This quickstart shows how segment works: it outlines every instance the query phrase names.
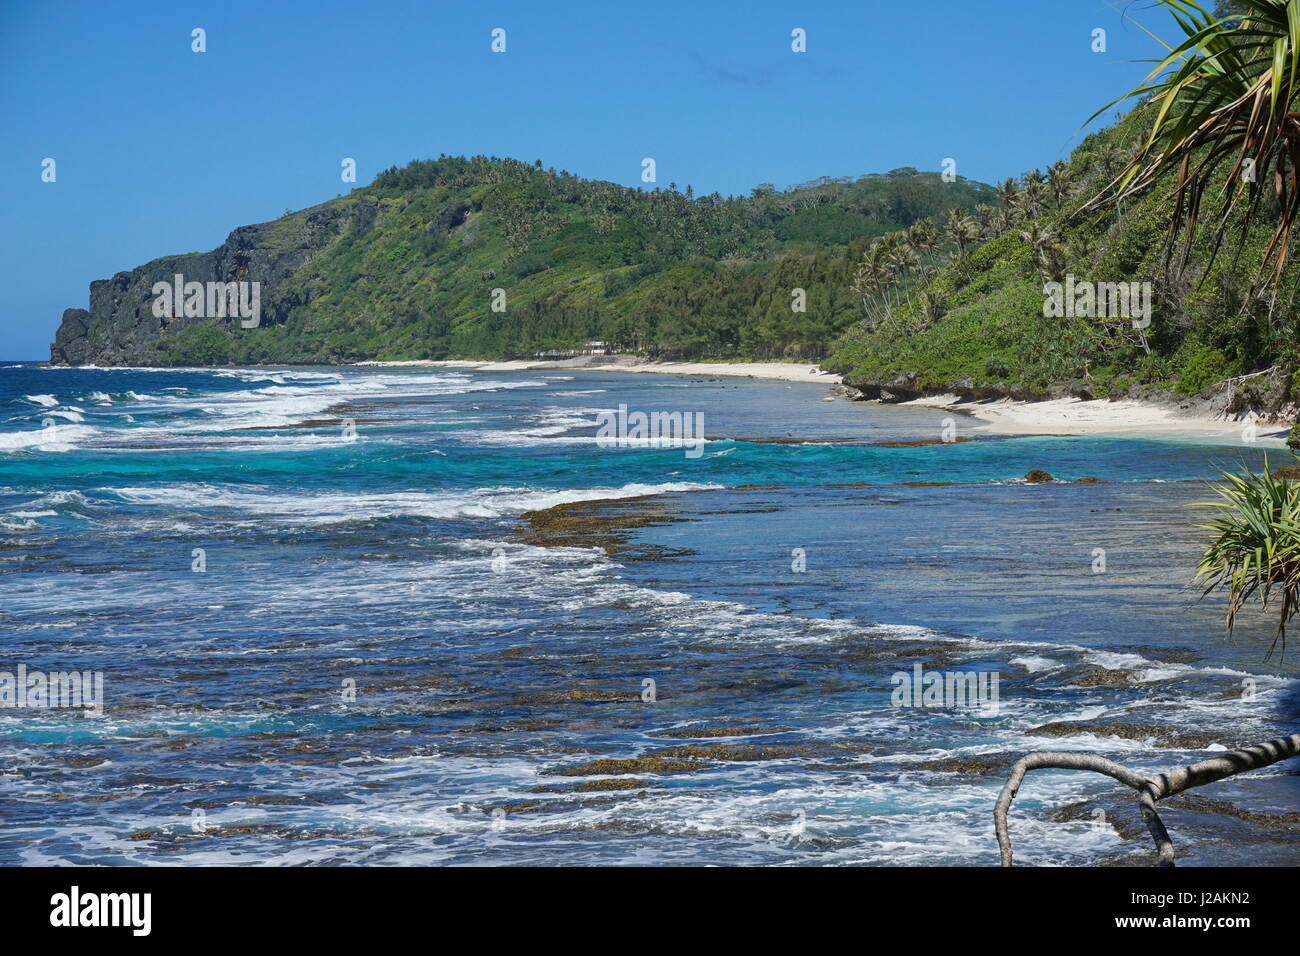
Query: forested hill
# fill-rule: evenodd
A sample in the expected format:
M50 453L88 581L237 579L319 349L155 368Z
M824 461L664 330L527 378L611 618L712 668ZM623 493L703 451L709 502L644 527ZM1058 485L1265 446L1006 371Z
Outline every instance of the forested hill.
M841 332L862 315L852 288L853 271L872 238L997 200L988 185L905 168L879 175L819 180L780 191L763 184L746 197L696 196L690 186L637 190L511 159L444 157L387 170L366 187L271 222L237 228L222 246L208 253L169 256L91 284L89 309L67 309L50 353L53 362L157 365L513 357L577 348L591 340L660 357L823 357ZM260 282L260 326L245 329L238 318L155 317L153 286L180 273L187 282ZM806 309L797 311L794 289L806 290Z
M1116 124L1087 136L1065 161L1000 184L998 212L979 228L973 224L964 248L930 258L930 266L907 291L891 286L897 273L879 269L869 248L856 273L863 319L845 333L827 363L868 394L905 398L920 394L950 392L976 397L1008 396L1026 398L1065 394L1087 397L1165 398L1176 401L1217 396L1216 410L1289 417L1300 393L1300 257L1294 256L1274 291L1258 267L1269 245L1277 202L1268 196L1255 223L1245 224L1240 211L1229 218L1230 236L1215 258L1210 234L1199 234L1190 247L1169 243L1171 217L1176 207L1176 179L1171 175L1138 196L1088 212L1088 201L1110 183L1150 134L1154 107L1142 104ZM1149 284L1151 311L1146 321L1072 314L1045 315L1045 288L1048 283L1107 284ZM1213 224L1222 216L1224 182L1221 176L1204 197L1200 219Z

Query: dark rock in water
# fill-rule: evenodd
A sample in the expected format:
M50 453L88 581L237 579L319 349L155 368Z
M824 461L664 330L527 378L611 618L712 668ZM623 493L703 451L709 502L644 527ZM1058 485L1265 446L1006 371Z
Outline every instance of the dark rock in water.
M628 541L627 532L633 529L693 519L675 517L676 511L657 496L638 496L624 499L602 499L566 503L539 510L524 513L520 518L527 524L526 544L543 547L602 547L608 554L625 554L626 559L635 559L642 550Z
M1050 482L1054 480L1052 474L1040 469L1032 469L1025 475L1024 480L1029 483L1039 483Z
M719 744L717 745L685 745L665 749L657 752L654 757L667 759L682 758L702 760L751 761L769 760L811 755L819 751L812 745L777 744L773 745Z
M533 703L558 704L572 702L602 703L609 702L634 702L640 699L639 693L632 691L611 691L593 688L576 687L557 691L551 691L528 695L524 699Z
M651 786L648 782L640 779L615 777L583 782L566 786L537 786L530 788L529 793L580 793L617 791L639 789L643 790Z
M1015 758L1010 755L999 755L993 754L948 758L916 764L917 768L931 771L986 776L996 775L1006 772L1012 764Z
M694 760L669 760L659 756L636 758L602 758L584 764L541 771L541 775L578 776L613 775L640 773L666 774L670 773L693 772L706 768L708 764Z
M867 400L871 397L861 389L847 384L837 384L830 388L831 394L838 395L852 401L863 401Z
M1289 465L1285 466L1281 466L1273 470L1270 476L1276 479L1295 480L1300 480L1300 465Z
M1154 740L1156 747L1185 750L1203 750L1216 743L1232 746L1219 738L1189 732L1157 724L1110 723L1087 721L1063 721L1050 723L1024 731L1029 736L1065 737L1086 734L1115 737L1132 740Z
M781 728L745 725L698 725L689 727L669 729L653 734L653 736L672 739L703 739L721 737L749 736L766 733L780 732Z
M1057 823L1071 823L1079 821L1099 821L1110 827L1123 840L1150 841L1149 832L1140 817L1129 803L1108 796L1097 800L1080 801L1049 810L1046 815L1047 820Z
M1172 806L1201 812L1222 814L1260 826L1273 829L1288 829L1300 824L1300 812L1269 813L1259 812L1244 808L1225 800L1216 799L1192 793L1183 793L1163 803L1162 806Z
M1070 682L1074 686L1090 687L1095 686L1127 686L1138 682L1137 675L1131 671L1092 666L1083 676Z
M922 386L918 373L914 371L907 371L888 382L861 380L845 378L844 387L852 389L861 397L854 400L879 400L886 403L907 401L922 397L928 390Z

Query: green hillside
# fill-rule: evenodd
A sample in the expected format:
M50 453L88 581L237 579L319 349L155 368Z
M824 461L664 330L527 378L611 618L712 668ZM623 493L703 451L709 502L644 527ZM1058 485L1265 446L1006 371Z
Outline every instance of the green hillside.
M664 357L825 357L833 341L860 316L850 286L854 266L871 238L994 200L992 187L908 168L851 179L823 179L784 191L761 185L749 197L695 196L691 188L633 189L507 159L444 157L389 170L348 195L266 224L237 229L223 247L208 254L168 257L92 286L90 310L68 310L53 351L55 361L190 364L520 357L600 340L622 350ZM262 281L261 327L243 330L235 320L190 318L161 322L149 315L150 285L177 272L200 281L238 278ZM795 311L792 289L807 292L806 310ZM491 309L496 289L504 296L504 312Z
M1166 176L1133 198L1087 211L1088 202L1114 180L1150 133L1155 107L1142 102L1114 126L1088 135L1066 161L997 187L1004 206L997 215L967 225L973 238L964 253L945 257L908 296L889 306L889 292L873 282L869 254L860 265L860 319L840 340L828 364L872 394L884 386L892 395L952 391L977 396L1058 394L1191 396L1222 379L1259 373L1273 391L1267 403L1276 409L1300 393L1290 380L1300 361L1296 307L1300 267L1292 260L1275 289L1260 271L1277 217L1277 200L1267 182L1255 221L1244 229L1240 208L1228 217L1230 236L1213 257L1211 229L1200 229L1186 248L1181 230L1171 237L1177 177ZM1045 283L1071 278L1096 283L1149 282L1153 293L1150 327L1104 317L1044 317ZM1199 222L1215 223L1222 214L1225 172L1202 197Z

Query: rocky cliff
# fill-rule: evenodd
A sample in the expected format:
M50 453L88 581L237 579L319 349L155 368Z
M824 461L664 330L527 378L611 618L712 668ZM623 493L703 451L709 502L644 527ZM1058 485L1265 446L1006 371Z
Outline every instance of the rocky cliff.
M180 308L172 318L154 316L154 285L159 282L172 283L178 273L187 282L257 281L261 283L261 322L271 325L284 323L294 308L307 303L302 287L292 280L314 256L345 231L363 236L376 219L377 201L367 197L331 201L273 222L236 228L221 246L209 252L164 257L90 285L89 309L69 308L64 313L51 348L51 363L73 365L167 364L166 339L188 328L219 323L228 330L240 321L236 318L185 317Z

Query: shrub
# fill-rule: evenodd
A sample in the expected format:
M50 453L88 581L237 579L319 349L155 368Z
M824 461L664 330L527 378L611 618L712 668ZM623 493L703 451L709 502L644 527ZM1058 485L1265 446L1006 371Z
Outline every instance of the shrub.
M1183 349L1185 354L1179 373L1179 380L1176 390L1179 394L1192 395L1232 374L1232 363L1222 351L1211 347L1197 344Z

